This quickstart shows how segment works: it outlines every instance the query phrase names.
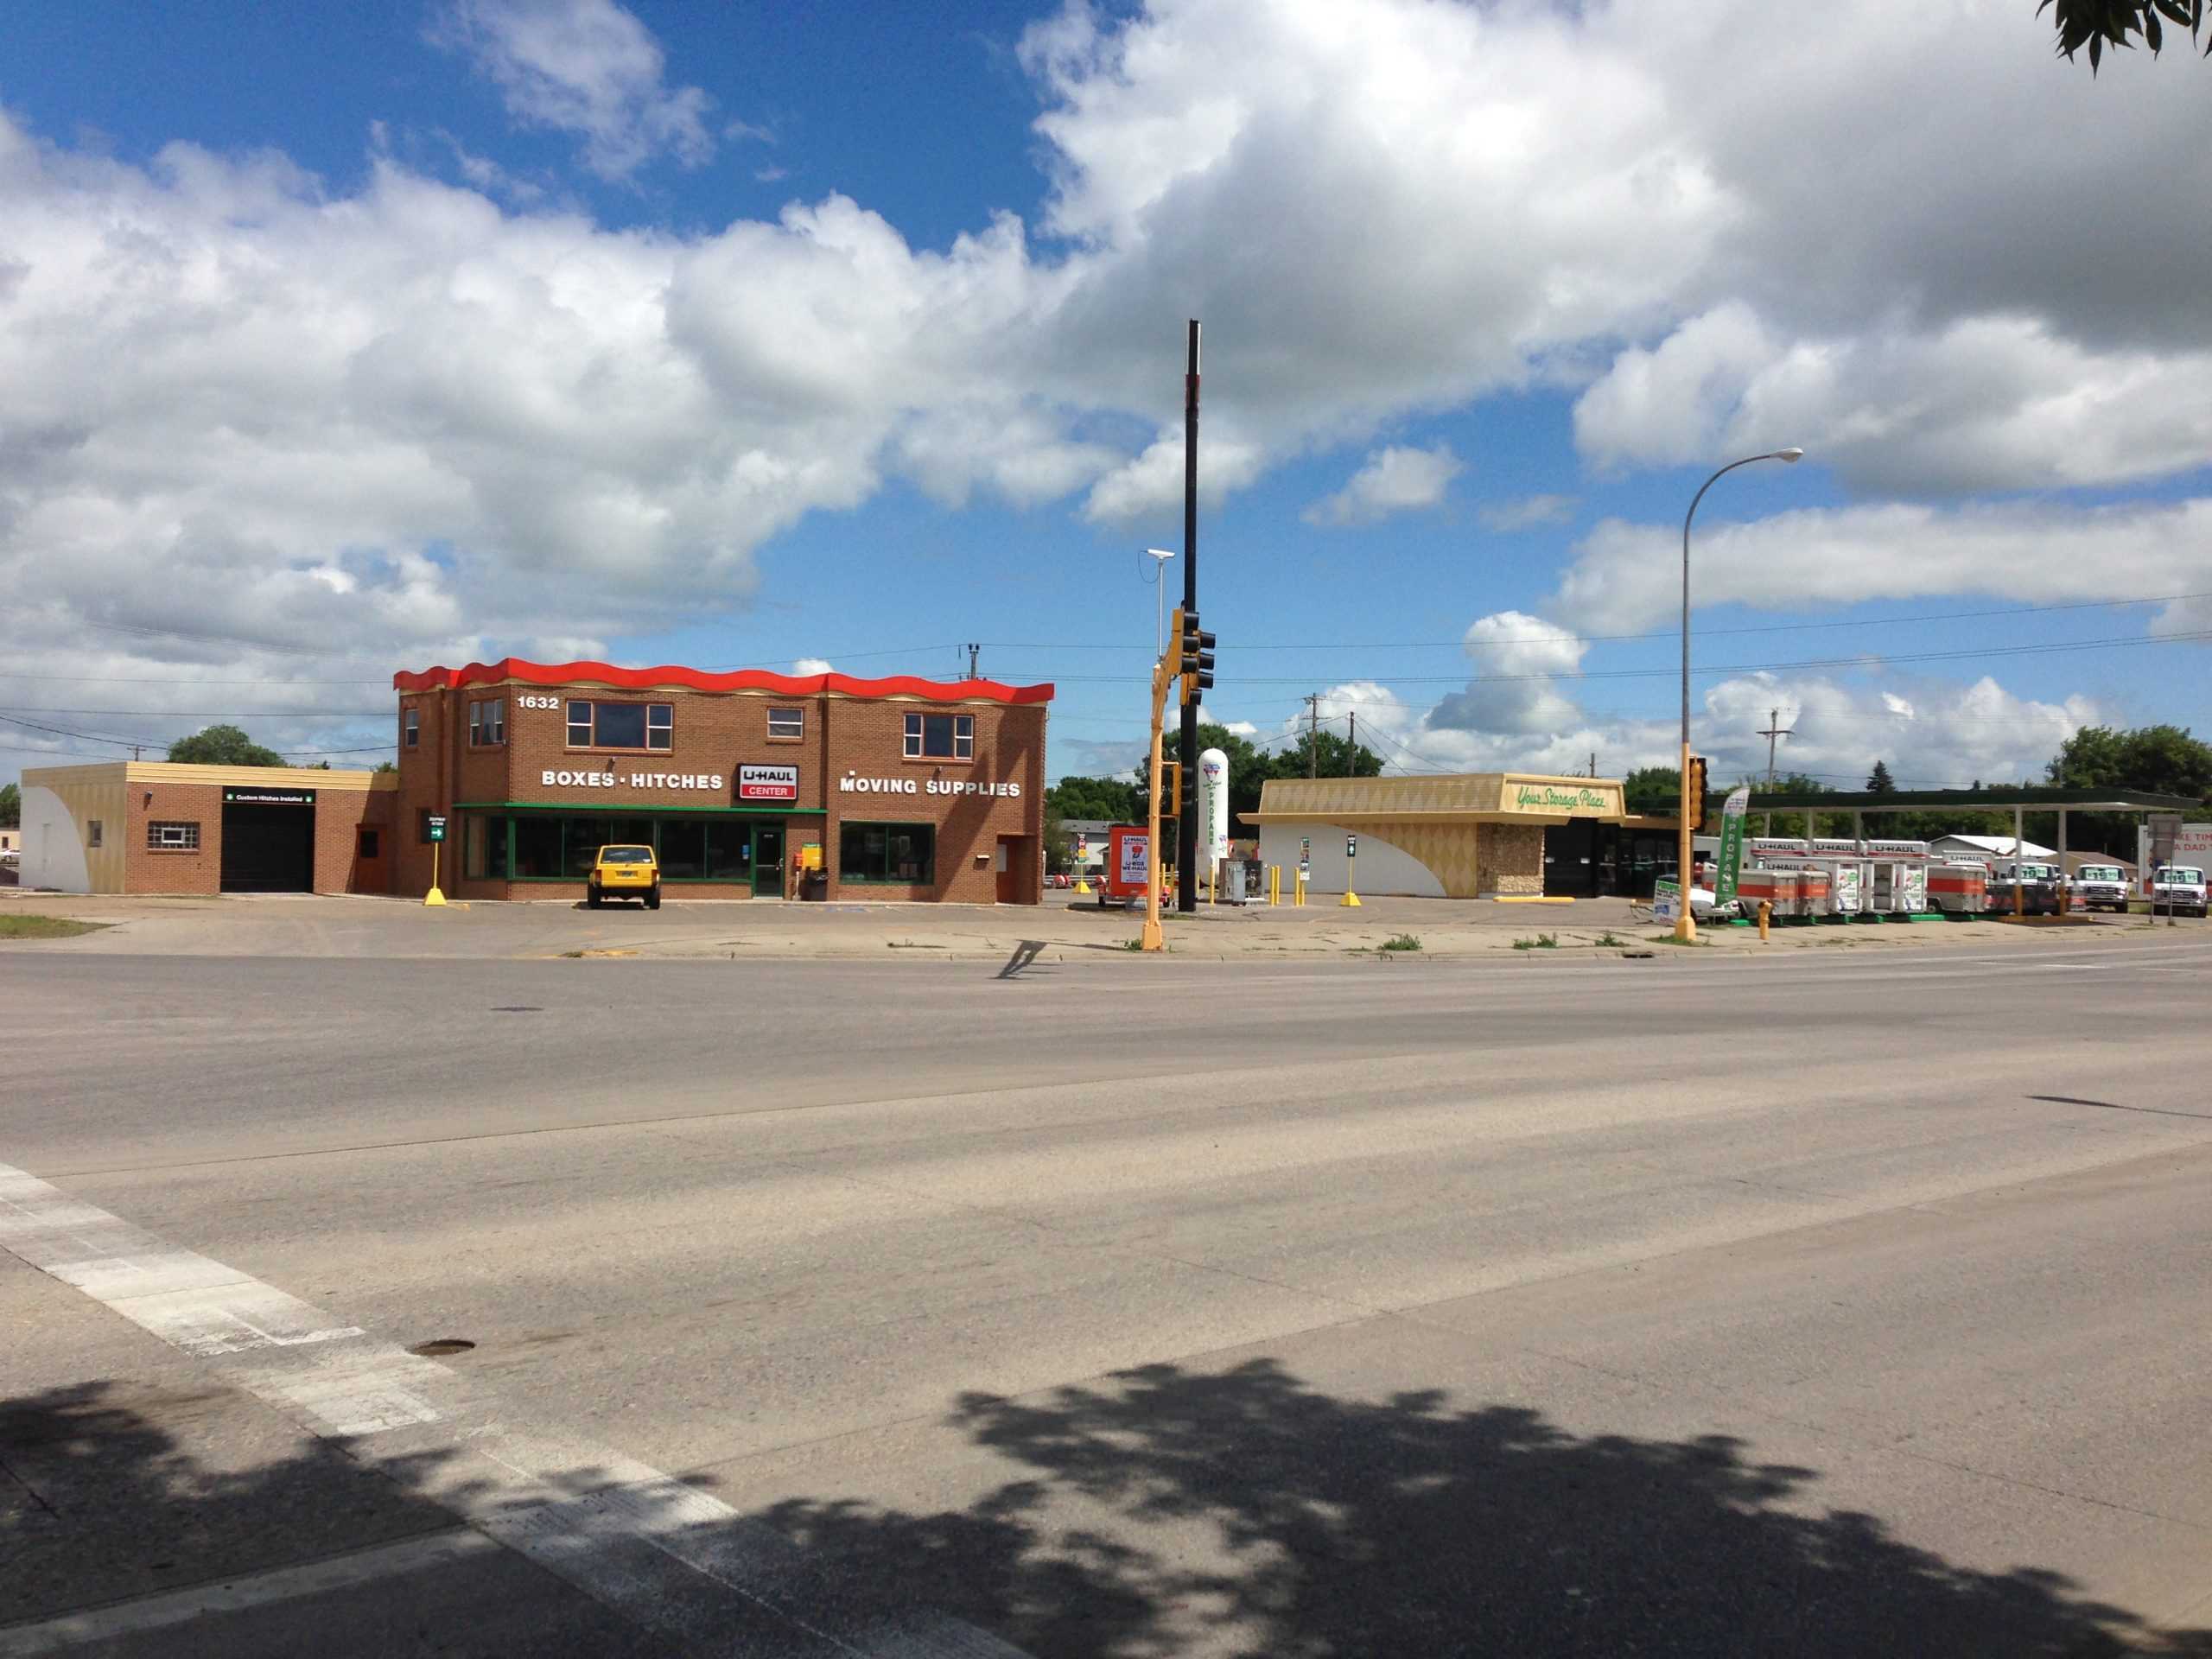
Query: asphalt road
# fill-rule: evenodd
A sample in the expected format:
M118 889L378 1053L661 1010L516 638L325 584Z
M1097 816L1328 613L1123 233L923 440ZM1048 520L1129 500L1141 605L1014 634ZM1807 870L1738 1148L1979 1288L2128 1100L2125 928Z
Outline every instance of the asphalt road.
M1093 963L518 962L0 956L0 1652L1166 1654L2068 1654L2212 1650L2211 949L2187 940L2076 951L2056 939L2036 952L1547 963ZM436 1338L475 1344L433 1360L404 1351Z

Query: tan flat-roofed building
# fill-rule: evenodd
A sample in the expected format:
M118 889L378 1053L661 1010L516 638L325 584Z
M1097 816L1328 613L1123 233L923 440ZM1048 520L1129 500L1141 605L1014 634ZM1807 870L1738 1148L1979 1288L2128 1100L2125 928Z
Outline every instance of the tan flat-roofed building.
M1260 860L1290 871L1305 863L1314 893L1341 893L1349 881L1362 894L1474 898L1649 894L1653 879L1674 870L1673 820L1648 818L1625 811L1622 780L1514 772L1267 780L1258 811L1246 816L1260 828Z

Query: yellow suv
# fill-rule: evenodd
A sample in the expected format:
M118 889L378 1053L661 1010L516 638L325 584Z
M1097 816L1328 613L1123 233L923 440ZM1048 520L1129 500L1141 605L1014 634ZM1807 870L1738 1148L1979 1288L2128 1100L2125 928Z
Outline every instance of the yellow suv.
M638 897L648 909L658 910L661 902L661 887L655 854L651 847L640 845L608 845L599 848L588 883L587 902L590 907L598 908L607 897Z

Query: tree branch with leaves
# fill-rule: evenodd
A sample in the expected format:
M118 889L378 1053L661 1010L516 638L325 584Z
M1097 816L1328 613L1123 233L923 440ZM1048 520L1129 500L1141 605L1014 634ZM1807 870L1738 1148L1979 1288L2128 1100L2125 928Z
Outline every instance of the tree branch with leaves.
M2212 56L2212 42L2204 40L2205 0L2039 0L2037 16L2050 11L2057 30L2057 52L2070 60L2085 47L2094 76L2107 45L2131 50L2139 37L2155 57L2163 51L2167 25L2188 30L2192 45L2203 45L2207 56Z

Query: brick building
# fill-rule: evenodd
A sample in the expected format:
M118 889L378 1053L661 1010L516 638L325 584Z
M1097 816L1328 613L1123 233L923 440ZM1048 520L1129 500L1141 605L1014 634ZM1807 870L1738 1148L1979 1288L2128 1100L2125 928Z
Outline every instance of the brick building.
M384 893L390 890L389 859L397 779L389 772L115 761L69 767L29 769L22 776L21 886L75 893L213 894L223 892Z
M599 845L641 842L656 848L668 899L785 897L1034 904L1041 901L1046 686L675 669L626 670L592 662L549 665L512 659L398 674L397 772L109 762L23 772L22 885L67 892L211 894L231 891L425 894L432 882L431 818L445 819L447 839L436 848L440 889L454 899L577 899Z
M1052 687L766 672L711 673L674 666L630 671L590 661L551 665L512 659L397 675L399 762L391 890L421 895L431 882L430 818L447 819L438 883L450 898L580 899L593 854L600 844L632 842L655 847L668 897L795 897L1033 904L1041 901L1045 720Z

